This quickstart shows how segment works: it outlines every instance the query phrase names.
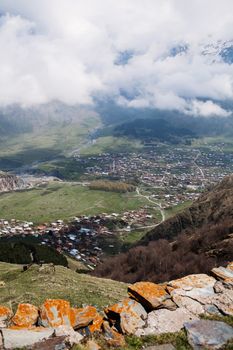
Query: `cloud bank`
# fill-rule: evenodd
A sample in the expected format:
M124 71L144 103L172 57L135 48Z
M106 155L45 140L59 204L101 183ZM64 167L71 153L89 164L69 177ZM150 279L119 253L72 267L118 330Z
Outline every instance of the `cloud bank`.
M5 0L0 0L0 43L1 47L0 64L0 105L5 106L17 103L23 106L46 103L55 100L68 104L92 104L95 99L111 98L121 105L138 108L143 107L176 110L189 114L208 116L213 115L226 116L230 113L220 106L221 101L233 100L233 65L226 62L217 54L222 45L230 45L233 38L233 0L135 0Z

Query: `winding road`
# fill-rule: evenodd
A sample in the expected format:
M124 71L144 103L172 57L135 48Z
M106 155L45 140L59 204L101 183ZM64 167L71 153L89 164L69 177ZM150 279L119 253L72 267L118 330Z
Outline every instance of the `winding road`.
M151 199L150 196L142 195L140 192L139 187L137 187L136 190L137 195L141 197L145 198L150 202L156 206L159 210L162 217L162 219L159 223L152 225L141 227L139 228L141 229L152 228L158 226L163 222L164 222L166 218L165 216L165 212L163 208L162 209L162 204Z

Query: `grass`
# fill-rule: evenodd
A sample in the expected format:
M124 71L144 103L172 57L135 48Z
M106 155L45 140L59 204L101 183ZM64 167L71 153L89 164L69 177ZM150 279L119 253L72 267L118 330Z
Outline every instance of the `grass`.
M101 191L91 190L87 187L70 183L58 183L54 182L45 187L41 187L33 189L0 194L0 209L1 217L8 219L29 220L38 223L56 220L57 219L68 219L75 216L84 214L87 215L94 215L105 212L107 213L116 212L120 213L126 210L133 210L141 207L146 204L145 200L136 196L135 193L125 193L125 194Z
M166 219L167 219L174 216L179 213L186 209L187 208L191 206L192 202L193 201L186 201L183 203L181 203L170 208L166 209L165 210L165 215Z
M121 350L140 350L149 346L162 345L167 344L171 344L178 350L191 350L192 348L188 343L187 337L185 331L181 331L176 333L170 333L158 335L145 336L140 338L135 336L129 336L125 337L126 342L126 346L117 349ZM101 349L109 350L113 350L113 347L109 347L103 337L99 336L94 339L101 347ZM72 350L88 350L84 345L77 345L73 346Z
M128 152L136 150L139 150L143 148L143 146L140 141L136 140L132 140L127 138L119 137L107 136L103 136L105 137L99 137L94 144L88 147L81 150L81 154L84 155L94 155L103 153L108 152L112 153L117 152Z
M0 304L12 307L15 311L17 305L22 302L31 303L37 306L41 305L47 298L60 298L70 301L73 306L81 306L84 304L93 305L100 309L116 302L127 296L127 285L123 283L106 279L101 279L83 274L79 274L71 270L61 266L56 266L54 270L46 264L44 269L40 271L39 266L34 265L26 271L22 273L22 266L0 262L0 279L6 283L5 287L0 287Z

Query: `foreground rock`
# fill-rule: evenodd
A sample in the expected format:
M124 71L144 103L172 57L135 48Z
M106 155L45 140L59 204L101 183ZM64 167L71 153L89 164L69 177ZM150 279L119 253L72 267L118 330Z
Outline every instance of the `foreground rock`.
M65 336L66 338L66 342L69 343L72 347L74 344L78 344L83 338L83 336L77 332L75 332L73 328L69 326L67 326L61 325L55 329L55 336L60 337Z
M229 340L233 340L233 328L223 322L212 321L208 320L200 320L187 323L184 325L187 332L189 344L196 350L201 349L219 349L223 347Z
M17 309L16 313L12 319L12 322L17 326L24 328L29 328L36 324L38 320L39 315L39 311L38 308L33 305L29 304L19 304Z
M166 333L173 333L180 331L184 327L184 323L194 320L199 319L185 308L178 308L177 310L173 311L162 309L157 310L153 311L148 314L147 327L138 329L135 334L138 336L150 335L154 334L155 335Z
M233 263L229 263L226 268L222 267L214 268L212 270L213 275L217 277L215 278L222 280L224 283L229 285L233 287Z
M87 306L84 308L78 308L80 309L75 308L71 308L70 315L71 325L76 329L88 326L93 320L97 320L98 314L97 310L95 307L91 306Z
M4 328L8 326L10 319L13 315L12 310L7 307L3 306L0 306L0 328Z
M4 349L10 349L21 348L33 345L38 342L43 341L41 340L47 339L53 335L54 331L52 328L48 329L44 328L42 329L32 330L28 330L24 329L23 331L21 330L6 329L2 329L2 340L4 347Z
M70 320L71 310L70 303L67 301L59 299L47 299L41 307L40 312L40 322L42 326L47 327L57 327L61 325L65 325L70 326L72 325L71 318Z
M141 304L131 299L127 298L122 301L104 310L108 318L119 331L124 334L134 334L137 329L142 327L145 325L145 321L147 317L147 313Z
M143 306L147 311L151 311L157 308L162 306L165 301L166 300L170 298L169 294L166 291L165 287L154 283L148 282L138 282L128 287L128 293L130 297L131 297L143 305Z

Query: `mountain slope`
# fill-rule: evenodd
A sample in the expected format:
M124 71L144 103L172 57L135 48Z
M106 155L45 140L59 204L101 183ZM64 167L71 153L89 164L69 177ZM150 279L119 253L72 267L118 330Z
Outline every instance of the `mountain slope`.
M94 275L108 277L126 282L134 282L139 280L164 281L191 273L208 272L218 264L225 264L233 258L233 175L224 179L221 183L211 190L202 195L192 206L181 213L167 220L147 234L136 246L132 248L126 253L105 261L95 270ZM121 266L121 269L115 269L115 266Z
M0 296L1 304L13 306L21 302L26 302L39 305L47 298L56 298L69 300L74 305L80 306L83 304L90 304L102 307L115 302L127 295L127 285L114 281L92 277L84 274L79 274L62 266L42 265L41 267L37 265L32 265L27 271L23 272L22 265L17 265L0 262L0 280L6 284L0 287Z

